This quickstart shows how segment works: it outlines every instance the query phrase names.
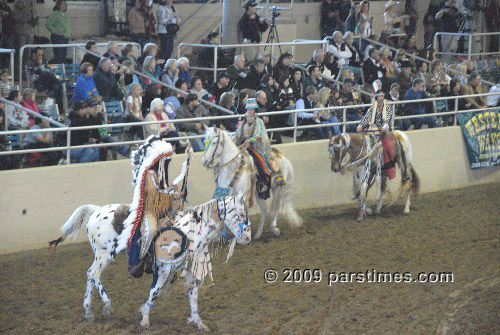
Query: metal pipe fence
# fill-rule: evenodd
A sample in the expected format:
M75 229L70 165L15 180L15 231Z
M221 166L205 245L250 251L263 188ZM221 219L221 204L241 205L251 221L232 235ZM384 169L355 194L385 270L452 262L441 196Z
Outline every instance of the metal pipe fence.
M76 63L76 51L78 47L82 47L82 49L86 52L90 51L85 49L84 48L87 43L72 43L68 44L28 44L24 45L20 48L19 55L19 76L18 74L19 82L19 90L22 91L22 80L24 53L25 49L40 48L72 48L73 56L73 62ZM138 43L130 41L114 41L119 46L127 44L131 44L138 49L138 56L140 56L142 51L140 46ZM108 43L95 43L99 47L106 46Z
M126 127L165 123L171 123L175 124L185 122L207 121L231 119L245 117L242 115L225 115L221 116L215 116L185 119L181 119L154 121L148 121L128 123L107 124L79 127L68 127L22 130L13 130L0 132L0 136L5 136L19 134L39 133L48 132L67 132L67 146L38 149L28 149L0 152L0 155L6 155L25 154L39 152L62 151L66 151L66 165L71 163L70 155L71 149L96 148L139 144L143 144L143 140L125 141L120 141L112 143L104 143L88 144L76 146L71 146L71 132L75 131L108 128L121 128ZM359 123L359 121L347 121L346 115L348 110L364 108L372 106L371 104L365 104L361 105L326 107L308 109L276 111L257 114L260 116L273 116L287 114L294 114L294 122L293 126L267 129L267 132L294 131L293 141L297 142L297 131L318 128L337 126L342 126L344 132L348 125L354 125ZM299 125L297 114L301 112L308 112L335 111L342 110L343 116L341 122L331 123L321 123L310 125ZM499 111L499 107L492 107L457 111L459 103L455 103L455 111L439 112L434 113L402 116L397 116L392 120L399 120L420 118L432 116L436 117L489 110ZM499 95L500 93L485 93L472 95L432 98L428 98L419 100L399 101L388 101L388 103L393 105L429 102L440 100L455 100L469 98L482 97L494 95ZM190 136L182 136L168 139L174 141L187 139L204 138L203 134ZM13 103L8 101L1 100L7 103Z
M461 33L441 32L437 32L434 37L433 43L433 47L435 51L435 55L442 55L463 56L467 56L467 59L470 59L474 56L481 56L500 55L500 51L498 50L495 52L482 52L474 53L472 52L473 46L473 42L476 41L477 42L476 38L479 37L482 41L481 46L481 50L484 50L486 45L486 39L483 37L490 36L496 36L496 38L500 38L500 32L473 33ZM438 36L450 36L458 38L463 37L467 40L467 53L451 52L440 52L438 48Z

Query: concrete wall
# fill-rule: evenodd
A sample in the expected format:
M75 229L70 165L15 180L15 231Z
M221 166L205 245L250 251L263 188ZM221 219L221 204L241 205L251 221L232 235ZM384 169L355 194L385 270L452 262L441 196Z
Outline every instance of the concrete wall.
M30 169L0 172L0 235L2 239L0 246L0 253L6 253L45 247L48 241L57 238L59 234L58 230L77 207L83 204L95 204L128 203L132 200L131 166L128 160L117 161ZM470 169L460 128L455 127L407 132L413 145L415 168L422 181L422 192L432 192L453 189L483 183L500 182L500 168L477 170ZM294 202L297 208L306 208L328 206L352 202L352 177L331 173L330 168L326 141L312 141L278 146L291 161L296 173L296 185L294 189ZM199 164L200 154L196 154L190 173L188 201L192 204L199 204L210 199L214 189L213 174ZM174 157L170 170L171 179L180 169L184 155ZM78 242L86 238L83 233Z

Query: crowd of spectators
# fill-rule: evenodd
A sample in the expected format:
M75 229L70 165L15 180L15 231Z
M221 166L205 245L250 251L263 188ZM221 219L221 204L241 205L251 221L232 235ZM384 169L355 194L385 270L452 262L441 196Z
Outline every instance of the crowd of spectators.
M261 32L267 30L267 24L255 12L255 2L249 2L239 24L247 43L255 43L255 47L228 58L226 53L219 52L218 67L225 66L226 70L218 72L215 78L202 71L193 71L188 57L172 58L171 44L176 32L172 25L178 25L179 19L171 0L165 0L159 7L156 25L160 38L160 45L149 40L149 11L144 9L144 2L137 0L129 14L131 38L142 45L141 56L130 43L120 48L115 42L109 42L102 58L95 55L97 51L95 40L86 44L87 51L80 64L80 76L76 79L68 111L63 111L62 119L71 127L97 125L108 122L102 103L121 102L126 116L121 122L155 121L159 123L128 127L126 135L133 139L142 139L154 133L170 142L179 153L187 143L175 138L187 135L203 135L206 126L215 126L235 132L244 113L247 98L255 98L258 106L257 114L279 111L280 114L261 116L270 132L271 143L279 145L290 132L272 130L295 125L319 125L303 131L299 140L324 139L342 132L342 127L333 123L361 120L367 108L351 107L371 103L374 95L383 92L388 101L409 101L396 107L396 116L430 114L426 117L398 120L394 126L399 129L444 126L453 124L453 117L439 118L432 116L432 112L455 109L455 100L433 102L418 102L425 97L445 97L488 92L471 61L443 64L429 48L419 48L410 22L414 17L411 6L401 16L397 12L398 4L391 0L385 4L385 27L378 38L382 45L357 42L356 36L374 37L369 2L323 1L321 8L321 35L330 38L330 44L324 49L311 50L311 60L306 64L297 64L291 54L284 52L274 61L269 52L258 47ZM0 72L0 95L40 115L45 115L35 101L35 91L29 88L20 93L16 89L6 69ZM0 109L0 120L8 118L9 129L39 129L50 127L48 121L9 104ZM57 1L49 23L53 43L64 43L69 37L65 1ZM65 133L39 132L21 138L25 148L43 148L65 143ZM104 129L72 131L71 146L97 143L111 143L117 141ZM43 49L37 47L32 53L26 69L33 82L49 70ZM102 148L74 148L69 155L74 162L89 162L107 159L107 150ZM478 109L498 106L498 96L491 98L458 98L459 109ZM64 152L44 152L39 158L40 164L49 165L64 162ZM197 58L197 66L210 67L214 65L213 50L206 47ZM424 17L425 44L432 40L434 15ZM206 39L209 43L219 45L222 39L218 32L209 32ZM128 146L112 146L111 150L125 156L131 151ZM191 140L195 152L204 150L202 138ZM229 114L241 116L233 119L213 120L209 118ZM53 54L58 61L64 62L66 55L61 49ZM407 32L405 39L392 39L390 33ZM1 158L1 168L10 168L15 163ZM354 125L347 125L347 131L356 131ZM207 116L209 120L188 120ZM418 60L413 56L420 56L427 61ZM294 114L286 111L305 110ZM498 91L498 84L490 89ZM173 119L186 121L172 123Z

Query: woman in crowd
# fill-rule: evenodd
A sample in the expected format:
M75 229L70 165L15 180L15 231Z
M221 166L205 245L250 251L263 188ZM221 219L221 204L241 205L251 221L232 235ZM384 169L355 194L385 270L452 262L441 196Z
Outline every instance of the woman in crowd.
M151 135L158 135L163 138L170 138L179 136L173 123L161 122L163 123L159 123L149 124L145 126L146 137L149 137ZM156 98L151 102L150 107L150 111L146 117L144 121L167 121L170 119L167 115L164 110L164 106L163 102L160 98Z
M273 76L277 83L282 83L286 78L287 80L290 76L290 68L289 64L293 57L291 54L287 53L282 53L284 54L281 54L276 64L273 68Z
M25 130L30 128L29 116L28 113L21 109L19 109L7 103L6 107L6 113L8 120L9 129L16 130L20 129ZM18 90L14 90L9 93L7 100L14 102L18 104L22 101L22 96Z
M406 52L409 55L417 55L419 52L419 50L416 43L417 43L417 39L415 34L411 33L413 34L408 34L402 47Z
M148 77L142 77L143 85L144 87L151 84L154 84L153 80L149 78L150 77L151 77L157 79L158 79L157 75L156 74L156 61L154 57L153 56L149 56L144 59L142 73L148 76Z
M131 84L129 94L126 101L127 122L140 122L144 120L142 112L142 94L143 92L141 84L136 83ZM135 126L130 128L130 132L137 135L142 140L143 136L142 126Z
M357 25L358 27L358 20L359 14L361 10L361 6L360 3L358 3L352 2L351 8L348 16L344 24L344 31L355 31L356 27Z
M399 48L396 52L392 65L395 74L399 74L401 71L401 63L404 61L409 61L404 50L405 49Z
M425 81L427 76L428 70L428 65L427 63L422 61L418 61L417 64L417 71L415 75L415 78L418 79L422 79Z
M423 21L424 33L424 48L428 48L429 46L433 45L433 42L437 24L435 18L435 13L434 15L428 12L424 15Z
M95 70L97 68L100 60L100 58L92 54L88 53L86 53L83 58L80 64L86 63L87 62L92 64ZM97 53L97 45L95 41L91 40L86 43L85 49L95 53Z
M33 133L28 133L23 140L23 147L26 149L38 149L49 148L54 146L54 142L52 132L37 132ZM40 153L40 162L42 166L47 166L56 165L62 157L61 152L57 151L49 151ZM39 114L44 117L44 119L37 117L34 120L35 124L29 129L32 130L45 129L50 128L49 122L45 118L49 118L48 115L44 113Z
M369 1L367 0L363 0L360 4L360 11L358 15L357 24L357 25L354 32L356 35L360 35L364 37L370 38L372 34L372 27L373 17L370 17L369 10Z
M385 73L383 77L382 78L384 92L385 91L389 92L391 84L394 82L395 78L395 72L392 63L392 53L389 48L385 47L384 46L381 50L379 64L381 64L384 69L385 67Z
M290 86L290 80L291 79L287 78L280 84L280 89L277 102L278 108L280 110L290 109L294 109L296 100L294 98L294 94L293 90Z
M384 20L385 26L384 30L390 34L394 33L398 33L402 32L401 25L407 25L406 21L409 19L409 15L405 14L406 15L400 15L397 13L399 4L400 3L393 0L389 0L385 5Z
M190 93L195 93L198 97L200 100L207 97L207 95L209 95L208 91L205 89L203 87L202 81L200 77L193 77L191 81L191 88Z
M447 93L447 89L448 83L451 79L442 69L442 64L441 60L436 60L431 63L431 71L427 75L425 81L426 86L431 89L431 93L436 94L436 96L440 96Z
M331 99L332 91L330 88L325 87L320 89L318 93L318 100L316 105L318 108L322 108L331 107L330 103ZM322 110L324 111L319 111L319 115L321 123L325 124L330 123L338 123L339 121L335 111ZM339 125L335 125L328 128L329 138L335 135L341 134Z
M276 101L278 97L279 91L279 86L275 81L272 75L268 74L264 75L261 81L259 89L265 92L266 94L267 100L266 109L268 112L277 110L277 105Z
M130 90L130 86L135 83L140 84L140 80L138 75L134 72L136 68L136 64L129 60L125 60L122 64L123 72L123 76L121 76L123 82L122 84L126 89L128 92Z
M290 79L290 86L293 91L293 97L295 101L296 101L304 96L305 88L304 83L302 79L302 71L299 69L294 69L292 72Z
M35 90L28 88L24 89L24 90L22 95L23 99L20 103L20 105L32 111L37 113L41 113L41 111L38 105L35 100ZM34 126L35 124L35 116L30 114L29 117L30 126Z
M144 61L146 57L151 56L156 60L156 65L161 66L164 62L164 60L157 57L158 53L158 46L154 43L148 43L144 46L142 55L137 59L137 67L138 71L142 71Z
M48 17L46 25L47 30L51 33L51 44L68 44L71 36L71 28L68 17L66 13L67 9L66 1L62 0L57 0L52 12L50 16ZM65 48L54 48L54 64L64 64L66 59L67 49Z
M178 30L180 21L179 16L173 4L173 0L161 0L157 10L158 30L161 45L160 58L165 59L169 59L172 53L174 41Z
M170 86L175 86L175 84L179 78L178 76L179 72L179 70L177 66L177 60L173 58L169 58L165 64L163 72L161 78L161 80Z
M454 79L458 80L463 87L468 81L467 70L467 66L464 64L459 64L458 66L457 64L456 70L461 73L460 74L456 74L454 75ZM451 85L450 88L451 90Z
M343 37L345 43L347 47L348 47L352 54L351 58L349 60L348 67L350 71L354 73L355 79L355 83L361 83L361 53L357 47L353 42L353 32L346 32Z
M337 60L333 54L334 53L326 52L324 56L324 60L323 65L324 65L324 69L322 73L322 78L327 81L330 78L335 78L339 72L339 70Z
M93 74L94 76L94 68L91 63L85 62L80 67L80 72L81 74L77 80L75 86L75 90L72 98L72 102L74 103L82 101L86 101L93 96L99 95L98 91L95 84Z
M127 60L135 64L137 63L136 54L136 53L133 45L129 43L126 44L125 44L121 51L122 52L122 56L119 60L120 63L122 63Z
M235 106L236 102L236 95L232 92L226 92L221 95L219 104L220 106L229 110L233 112L233 115L238 114ZM215 122L223 129L227 129L230 133L236 131L238 122L237 118L232 119L228 119L218 120ZM225 112L223 115L227 115Z

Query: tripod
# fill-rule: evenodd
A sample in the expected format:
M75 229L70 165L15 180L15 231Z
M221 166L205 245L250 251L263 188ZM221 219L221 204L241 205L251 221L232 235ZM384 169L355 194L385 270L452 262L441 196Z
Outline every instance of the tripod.
M473 17L474 13L469 13L465 12L462 23L458 31L460 33L476 33L477 29L475 21ZM460 53L465 52L466 48L465 36L460 36L458 43L457 52ZM478 51L481 49L481 41L476 39L476 49L479 45ZM469 36L469 40L475 37ZM470 47L472 48L472 43L469 43ZM473 50L467 50L470 52ZM477 19L477 13L476 16L476 21Z
M272 20L271 25L267 38L266 43L273 43L276 41L277 43L281 43L280 42L276 25L275 20L276 22L276 18L279 14L279 12L277 16L275 11L273 11L272 16ZM278 45L279 51L280 49L280 54L282 54L282 50L280 45ZM266 50L267 46L267 44L264 48L264 52Z

